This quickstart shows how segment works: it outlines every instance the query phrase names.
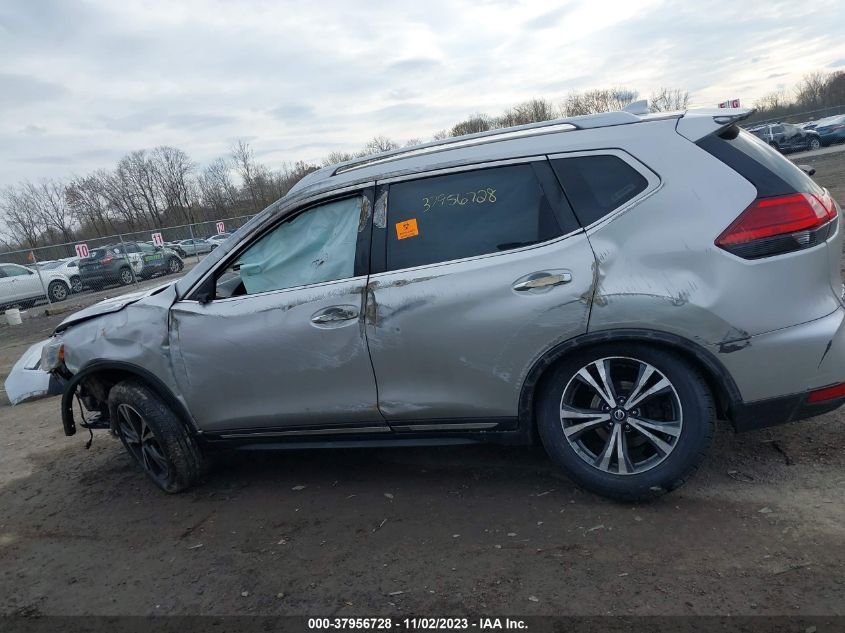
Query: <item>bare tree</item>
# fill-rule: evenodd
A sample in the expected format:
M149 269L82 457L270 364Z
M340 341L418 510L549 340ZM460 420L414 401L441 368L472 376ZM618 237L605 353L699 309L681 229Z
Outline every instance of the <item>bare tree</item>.
M398 143L384 136L376 136L366 143L362 150L356 155L361 156L367 156L373 154L384 152L400 148Z
M686 110L689 103L689 92L685 90L662 87L652 93L649 102L649 110L652 112L664 112L682 110Z
M355 157L352 153L339 151L333 151L320 161L323 167L353 160Z
M210 208L219 216L224 215L228 209L234 208L237 204L237 189L232 181L228 162L222 158L218 158L211 163L201 172L197 178L201 203L205 206Z
M13 240L32 248L37 246L38 239L43 232L43 227L40 221L40 217L35 208L33 202L27 194L23 187L15 187L9 186L0 191L0 208L3 212L6 226Z
M636 100L639 94L637 91L622 87L615 87L607 89L596 89L583 92L571 92L564 100L561 106L562 115L567 117L620 110Z
M244 188L252 203L252 210L257 211L266 205L264 186L266 179L266 169L255 160L254 153L248 143L239 140L232 148L231 153L235 169L242 181Z
M557 118L557 113L553 104L549 100L538 98L533 98L508 109L496 122L498 127L507 127L551 120Z
M453 137L483 132L490 130L494 127L494 120L489 116L482 113L477 113L471 115L466 119L454 125L448 135Z
M178 211L186 222L191 223L195 222L192 203L192 184L190 180L195 168L194 164L183 150L167 146L160 146L153 150L151 159L157 184L165 203L165 208L169 211Z
M74 238L72 227L76 219L76 215L72 207L68 204L65 185L59 181L49 180L36 185L28 182L24 185L25 195L29 198L33 212L39 215L42 224L48 232L56 231L64 242L71 242Z
M71 180L66 189L68 203L75 213L80 223L80 230L86 237L91 234L98 237L115 233L116 229L110 216L108 201L102 192L102 183L95 175L77 177Z
M813 108L823 105L825 100L827 86L832 74L819 71L810 73L805 74L794 89L795 101L799 106L806 108Z

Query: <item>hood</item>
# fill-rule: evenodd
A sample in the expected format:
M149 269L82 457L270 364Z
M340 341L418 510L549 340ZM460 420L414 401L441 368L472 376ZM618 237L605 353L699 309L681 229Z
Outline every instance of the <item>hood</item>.
M63 320L55 329L55 333L60 333L75 324L100 316L120 311L129 305L158 292L174 284L176 282L170 282L147 290L124 294L113 298L108 298L72 314Z

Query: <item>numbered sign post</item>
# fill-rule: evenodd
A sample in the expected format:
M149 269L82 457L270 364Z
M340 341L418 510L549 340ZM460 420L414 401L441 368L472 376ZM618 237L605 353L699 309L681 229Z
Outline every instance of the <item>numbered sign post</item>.
M90 253L88 246L84 243L76 244L75 247L76 255L80 258L85 258L89 257Z
M217 234L221 234L225 233L225 225L223 221L217 221L216 226Z
M164 246L164 242L162 233L158 232L156 233L152 233L152 240L155 246L159 246L160 247Z

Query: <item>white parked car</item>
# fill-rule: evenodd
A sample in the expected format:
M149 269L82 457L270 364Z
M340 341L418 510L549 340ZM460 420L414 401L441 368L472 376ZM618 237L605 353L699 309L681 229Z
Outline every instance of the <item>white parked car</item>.
M227 233L216 234L206 238L206 242L207 241L215 245L219 245L229 237L232 233L226 232Z
M77 293L82 291L82 283L79 270L79 257L73 257L44 263L39 265L40 270L45 271L52 271L60 273L67 277L70 282L72 292Z
M52 270L41 270L40 278L35 269L12 263L0 263L0 306L4 307L15 306L28 307L33 305L36 301L46 299L48 295L51 302L64 301L70 293L72 285L70 280L65 274Z

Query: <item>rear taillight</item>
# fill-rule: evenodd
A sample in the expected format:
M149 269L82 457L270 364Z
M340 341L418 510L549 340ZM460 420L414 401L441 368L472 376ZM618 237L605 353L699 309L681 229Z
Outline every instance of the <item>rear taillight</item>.
M755 259L785 253L810 247L823 242L831 234L837 214L836 206L832 198L826 193L819 195L800 193L757 199L716 239L715 244L721 248L746 259Z
M111 263L114 259L112 255L105 255L100 261L101 264L105 265Z
M836 125L832 127L831 127L829 131L837 131L841 129L845 128L845 125Z

